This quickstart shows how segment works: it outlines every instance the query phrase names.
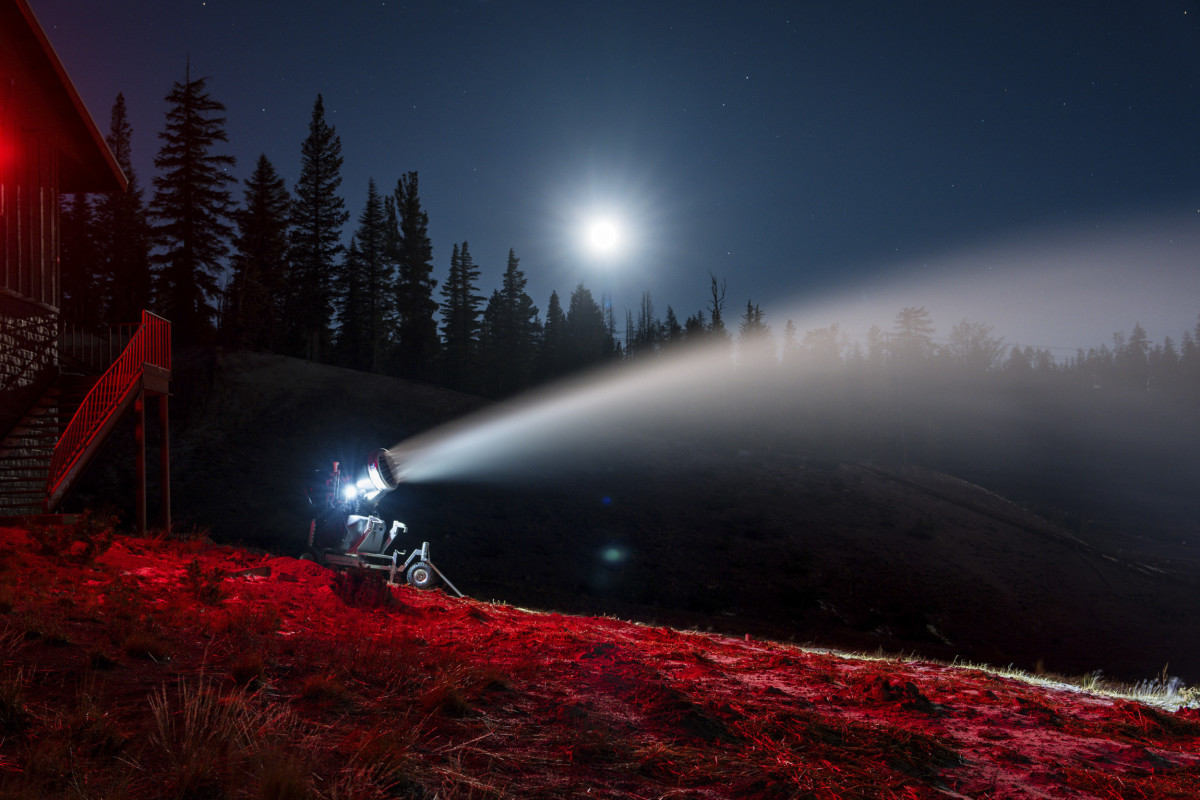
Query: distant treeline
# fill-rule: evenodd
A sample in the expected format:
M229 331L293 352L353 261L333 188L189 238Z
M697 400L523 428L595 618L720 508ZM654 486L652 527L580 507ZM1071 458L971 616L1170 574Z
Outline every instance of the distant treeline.
M985 323L964 321L954 326L943 343L935 344L933 322L923 308L902 309L888 332L873 328L865 343L851 343L836 325L800 334L790 320L776 337L758 306L750 303L727 330L725 281L705 275L712 294L708 306L680 319L671 306L660 318L648 293L618 321L610 304L579 283L564 300L552 291L543 314L526 291L527 280L516 253L510 250L500 286L487 293L479 287L480 271L465 240L454 245L444 279L437 279L416 171L401 176L391 191L381 192L372 180L347 245L342 238L350 217L341 194L341 140L326 120L319 94L300 151L300 178L290 192L265 154L244 182L240 204L232 196L234 158L217 152L225 137L224 107L206 93L204 78L176 83L169 94L149 203L131 163L131 132L122 95L114 102L107 141L130 182L125 194L65 196L62 211L63 315L71 324L98 329L136 320L141 308L151 308L172 321L176 346L211 345L282 353L347 367L422 380L499 398L600 362L639 360L699 342L726 343L732 364L770 363L829 371L862 384L900 380L938 367L937 373L1022 383L1041 380L1097 389L1116 387L1196 396L1200 389L1200 327L1153 345L1141 328L1063 361L1046 351L1004 343Z
M1048 350L1008 344L985 323L962 321L936 341L934 323L925 308L911 307L900 310L888 332L873 327L864 342L852 342L835 325L797 335L789 322L779 344L763 337L758 361L781 375L758 392L743 393L737 440L767 447L801 445L801 451L838 460L864 459L925 465L968 479L1025 502L1039 512L1081 531L1110 526L1184 540L1200 537L1200 413L1200 325L1153 344L1139 323L1130 334L1114 333L1111 343L1077 351L1073 357L1056 360ZM752 360L743 319L739 361Z

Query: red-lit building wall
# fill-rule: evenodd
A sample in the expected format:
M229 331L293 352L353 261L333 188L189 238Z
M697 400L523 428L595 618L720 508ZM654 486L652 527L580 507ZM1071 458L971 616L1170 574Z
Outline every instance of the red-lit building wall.
M61 192L103 192L124 190L124 178L25 0L0 0L0 437L14 424L47 386L57 371L57 342L61 294L59 256L59 197Z
M17 296L56 309L60 298L58 259L58 153L41 139L34 136L22 137L20 133L0 130L0 136L6 140L4 150L6 164L0 176L0 286Z

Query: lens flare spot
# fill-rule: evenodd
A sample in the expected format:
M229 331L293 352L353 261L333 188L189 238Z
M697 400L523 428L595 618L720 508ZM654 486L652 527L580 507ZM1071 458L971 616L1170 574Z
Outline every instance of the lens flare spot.
M628 553L625 549L615 546L609 546L603 550L601 556L603 561L610 565L617 565L625 562L628 558Z

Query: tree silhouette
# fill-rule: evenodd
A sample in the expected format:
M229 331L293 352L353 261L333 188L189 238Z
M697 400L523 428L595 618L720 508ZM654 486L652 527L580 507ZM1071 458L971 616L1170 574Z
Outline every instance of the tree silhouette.
M102 276L97 270L96 226L89 195L81 193L63 197L60 201L60 258L62 287L61 310L64 322L94 330L101 322L103 307L97 300L103 296Z
M775 353L770 329L765 320L765 316L758 305L748 300L745 313L739 325L739 360L744 367L754 365L760 368L766 365L775 363Z
M1179 363L1180 381L1187 391L1200 391L1200 339L1191 331L1184 331L1181 338ZM1200 330L1200 323L1196 326Z
M698 342L707 337L708 327L705 320L703 311L699 311L695 314L687 317L684 324L684 340L690 342Z
M990 372L999 367L1003 361L1005 346L1004 339L992 336L992 326L977 322L970 322L965 319L952 328L946 350L947 354L953 365L970 373L979 374Z
M783 366L789 368L796 364L800 353L800 344L797 338L797 329L793 319L788 319L785 324L781 347L780 361Z
M154 180L155 192L149 215L156 220L154 235L157 248L151 261L158 266L156 299L159 310L172 321L172 336L177 347L211 342L217 310L214 304L220 291L218 281L229 246L232 199L227 186L236 179L228 172L235 164L234 157L211 152L216 143L226 141L224 106L207 95L204 78L193 80L186 76L183 83L176 82L166 98L168 107L165 129L158 135L163 143L154 163L162 172Z
M234 243L223 340L231 347L273 351L281 345L283 339L285 284L288 268L288 242L291 199L284 182L264 153L259 158L251 177L246 179L243 206L235 215L237 230Z
M393 370L403 377L428 380L434 376L441 348L435 318L439 306L432 296L438 282L433 277L433 252L428 230L428 217L420 205L418 172L409 172L397 182L396 190L385 202L391 257L396 266L393 313L394 345Z
M626 346L626 355L630 357L652 354L659 349L661 336L660 323L655 314L655 310L651 296L649 292L643 292L639 305L636 324L630 331L627 323Z
M660 339L663 347L671 347L680 344L684 338L684 330L678 320L677 316L672 307L668 304L666 315L661 327Z
M847 343L838 323L834 323L827 327L806 331L798 345L803 354L804 363L824 371L832 370L841 364ZM788 351L785 332L785 352Z
M141 311L152 307L152 278L150 258L151 230L138 177L132 165L132 128L128 120L124 96L118 93L111 110L110 127L106 142L127 179L127 190L122 193L105 193L95 203L95 222L96 272L101 278L99 304L103 309L103 321L109 324L133 323L139 321Z
M711 298L709 308L709 321L706 331L711 338L719 340L729 340L729 335L723 323L723 312L725 305L726 283L723 279L719 281L715 275L710 273L711 285L710 283Z
M556 290L552 291L548 301L546 315L535 374L538 379L543 381L559 376L567 370L568 347L567 336L567 318Z
M341 182L341 142L334 128L325 122L322 96L318 94L313 109L307 136L301 147L301 173L295 188L291 222L287 311L288 328L287 351L314 361L327 356L332 334L333 292L332 281L336 268L336 259L342 248L340 241L343 226L350 216L338 192Z
M495 396L505 396L527 386L532 377L540 328L537 318L538 310L525 290L527 282L514 251L510 249L501 289L494 291L484 312L481 339L482 364L489 393Z
M1134 328L1127 341L1120 335L1120 343L1115 352L1116 379L1123 385L1138 389L1146 389L1149 382L1149 359L1150 345L1145 329L1136 322Z
M580 282L571 295L566 318L565 332L566 346L566 364L568 370L574 370L591 365L613 355L614 343L608 331L603 314L590 291Z
M931 357L933 353L932 335L935 331L929 312L922 306L904 308L897 315L894 322L894 331L891 341L893 356L906 368L911 368Z
M393 264L390 257L389 238L383 200L373 179L369 181L367 200L359 218L359 224L339 270L335 286L334 303L338 318L338 334L335 352L337 363L350 368L373 371L378 369L385 338L384 312L393 290Z
M477 362L480 327L480 306L484 298L478 294L476 283L481 272L470 256L468 243L464 241L461 246L454 245L448 278L442 289L443 300L443 320L442 325L444 342L442 378L449 387L465 390L472 388L476 382L474 372Z

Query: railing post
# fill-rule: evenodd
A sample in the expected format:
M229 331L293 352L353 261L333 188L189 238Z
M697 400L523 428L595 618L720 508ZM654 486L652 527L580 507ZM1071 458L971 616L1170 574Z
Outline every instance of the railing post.
M137 529L138 535L146 536L146 514L147 508L146 493L145 434L145 416L144 389L139 389L135 404L136 427L135 432L135 477L136 497L135 501Z
M159 397L159 414L161 431L160 436L160 477L161 521L164 531L168 536L171 531L171 502L170 479L169 436L168 393L162 393Z

